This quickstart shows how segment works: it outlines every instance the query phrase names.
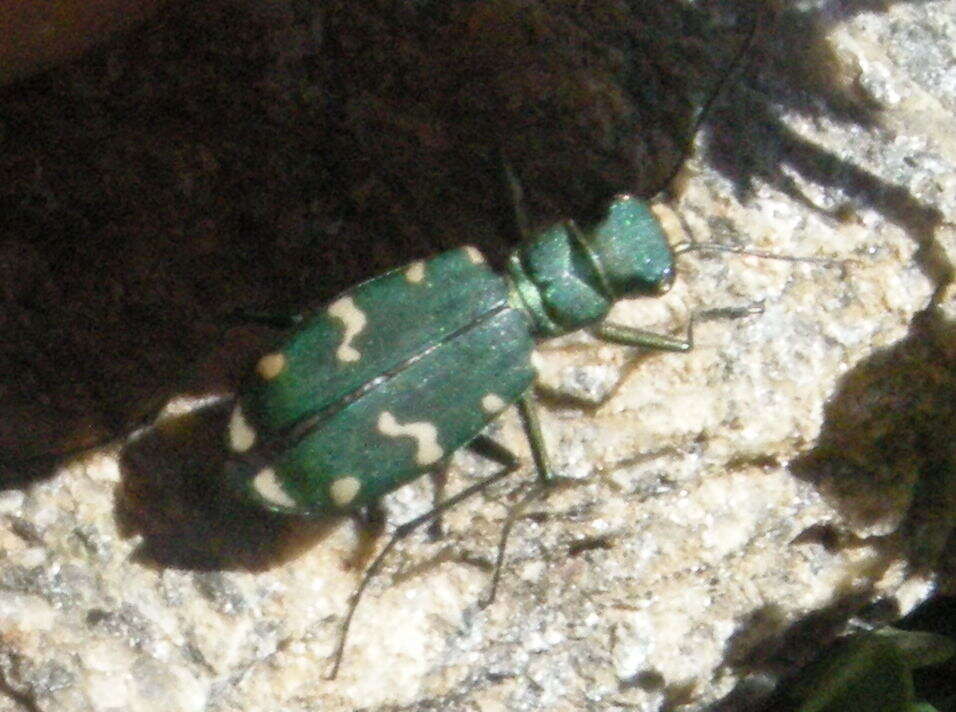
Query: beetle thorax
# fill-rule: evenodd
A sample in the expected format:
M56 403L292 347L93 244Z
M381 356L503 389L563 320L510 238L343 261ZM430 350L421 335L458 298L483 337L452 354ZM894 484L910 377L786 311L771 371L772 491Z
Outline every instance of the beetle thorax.
M625 196L613 201L604 220L584 232L570 220L547 229L519 247L509 258L508 272L512 285L512 303L528 315L538 336L556 336L599 322L606 316L614 302L624 297L659 295L670 286L674 273L672 253L659 223L644 202Z

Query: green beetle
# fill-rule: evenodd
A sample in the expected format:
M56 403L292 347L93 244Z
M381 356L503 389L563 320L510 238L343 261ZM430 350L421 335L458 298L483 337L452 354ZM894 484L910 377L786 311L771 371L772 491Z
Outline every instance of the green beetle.
M675 277L674 254L660 224L647 203L625 194L613 199L600 223L583 230L570 219L531 235L523 213L518 182L505 159L504 164L524 241L510 257L503 275L492 270L475 247L463 247L395 269L346 291L324 307L284 321L294 328L281 346L261 358L233 404L226 435L226 480L241 497L270 510L293 515L320 517L374 510L383 496L429 472L438 472L458 449L481 440L484 452L503 465L501 471L455 494L428 512L401 525L365 571L349 602L328 677L337 675L351 621L364 590L398 540L443 511L518 468L513 454L483 437L481 431L509 405L519 405L538 475L538 483L512 511L503 529L487 603L494 599L509 530L522 506L554 479L533 400L534 342L588 327L602 341L673 351L688 351L692 345L690 328L686 340L603 321L615 302L625 298L662 295ZM727 72L695 118L697 124L732 72ZM737 66L755 36L755 21L732 64Z
M231 454L226 467L228 480L243 496L273 511L317 517L354 511L375 504L383 495L439 467L512 403L520 403L530 423L528 434L542 480L550 477L546 452L536 424L530 392L535 376L533 356L534 341L601 323L615 301L626 297L662 294L675 276L673 254L659 223L644 202L623 195L612 203L603 222L584 232L571 220L552 226L529 239L511 255L505 275L490 270L477 248L465 247L395 269L359 285L304 318L280 348L262 357L232 410L226 441ZM603 324L595 332L604 339L619 343L685 350L688 343L635 329Z
M616 301L625 297L661 295L675 278L674 257L660 224L646 203L625 195L613 201L602 222L585 232L569 219L529 237L509 258L505 274L493 272L475 247L463 247L388 272L346 291L327 306L289 321L297 326L279 348L262 356L232 409L225 441L230 452L225 469L230 484L244 498L276 512L315 517L374 510L382 496L428 472L439 471L456 450L480 438L483 428L511 404L519 404L540 480L504 525L487 603L494 599L509 529L517 512L553 479L531 392L535 376L534 341L591 326L599 338L617 343L680 351L691 348L688 341L602 321ZM485 439L485 453L504 465L497 473L445 500L431 511L401 525L367 569L350 600L328 677L336 676L352 616L367 585L398 540L448 508L517 468L518 462L508 450ZM511 182L519 205L517 182Z

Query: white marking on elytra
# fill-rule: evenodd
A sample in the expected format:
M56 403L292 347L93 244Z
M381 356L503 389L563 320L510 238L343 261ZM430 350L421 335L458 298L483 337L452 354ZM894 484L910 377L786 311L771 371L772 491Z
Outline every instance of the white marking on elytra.
M265 380L270 380L276 377L285 369L287 361L285 355L280 352L275 352L263 356L258 362L256 368L257 373Z
M481 252L476 247L469 245L463 246L463 248L470 261L477 265L485 263L485 259Z
M536 351L532 351L530 355L530 364L536 373L540 375L544 362L542 358Z
M285 491L281 486L273 469L269 467L265 467L256 474L252 482L252 485L258 495L266 502L279 506L289 508L296 508L298 505Z
M493 393L488 393L481 399L481 407L485 412L490 414L499 412L505 408L506 404L501 397Z
M410 264L404 273L407 280L412 283L420 283L423 281L425 274L425 262L420 260Z
M350 504L358 494L361 488L361 483L359 479L353 476L345 476L337 479L332 482L329 488L330 495L335 505L339 507L344 507Z
M254 445L256 438L256 432L248 422L240 405L236 405L231 414L228 427L228 441L230 449L235 452L244 452L250 449Z
M367 324L367 316L355 304L351 296L346 296L339 299L329 306L328 311L329 315L342 321L345 328L343 340L336 352L337 358L341 361L352 362L360 360L361 354L351 343Z
M380 415L377 424L378 430L383 434L390 437L409 436L416 440L416 463L421 466L431 465L441 459L444 453L437 441L437 428L431 423L425 421L408 423L403 425L399 424L391 413L384 410Z

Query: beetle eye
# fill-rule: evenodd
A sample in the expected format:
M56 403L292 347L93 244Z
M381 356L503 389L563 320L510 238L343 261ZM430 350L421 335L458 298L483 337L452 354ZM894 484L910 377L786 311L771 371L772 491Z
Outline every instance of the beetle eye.
M673 285L678 271L671 265L662 275L661 279L656 286L655 295L657 296L661 296L667 293Z

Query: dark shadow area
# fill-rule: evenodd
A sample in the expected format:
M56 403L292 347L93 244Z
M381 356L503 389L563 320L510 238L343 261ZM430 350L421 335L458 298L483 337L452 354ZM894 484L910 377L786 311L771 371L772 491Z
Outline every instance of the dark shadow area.
M890 624L897 629L927 632L952 637L956 626L952 599L939 599L926 603L901 621L896 622L900 611L890 602L881 600L868 604L870 594L861 591L842 598L824 610L816 612L789 626L783 626L772 607L759 612L741 626L728 651L728 665L745 678L731 694L710 709L714 712L788 712L797 709L812 689L813 674L822 672L820 661L834 661L854 638ZM956 680L953 676L954 662L950 660L911 671L917 699L943 704L939 709L946 709L956 690ZM859 710L888 709L897 707L876 707L872 699L860 702ZM864 625L851 627L849 635L845 625L854 618ZM886 667L885 677L900 673L894 668ZM859 669L845 668L844 675L859 674ZM874 684L869 695L878 694L880 687ZM735 645L745 652L735 653ZM829 677L831 686L836 678Z
M0 319L5 337L0 344L0 462L31 463L2 467L8 487L49 474L57 458L128 431L147 420L171 395L234 390L237 378L229 312L257 305L300 310L387 268L462 243L476 244L499 264L516 239L500 171L501 152L515 165L535 224L570 215L587 219L612 194L626 189L648 197L661 189L683 157L702 107L731 67L760 4L716 0L688 6L674 0L615 2L401 2L373 5L332 1L320 5L254 6L215 2L171 8L151 23L71 64L0 90ZM823 21L886 7L886 3L845 2L822 13L781 4L763 17L748 70L733 75L732 93L717 102L706 123L706 157L745 191L757 177L789 191L785 168L844 191L902 224L919 243L924 267L941 286L951 272L931 240L938 214L911 196L790 133L780 119L783 109L813 112L865 127L876 122L877 109L837 79Z
M739 623L737 632L728 642L725 658L725 665L743 678L729 695L710 708L714 712L756 712L767 709L777 709L771 705L782 701L775 689L779 682L814 659L825 646L844 630L847 622L859 613L870 600L871 591L857 591L843 596L825 608L817 611L790 625L785 624L782 612L771 605L754 612L750 619Z
M956 596L939 596L921 605L894 626L906 630L930 632L946 636L956 642ZM941 709L945 709L938 701L956 699L956 659L951 659L943 665L914 671L914 684L921 697L937 705Z
M121 460L123 479L118 491L116 517L123 537L141 536L142 542L133 556L148 565L205 571L218 570L264 570L290 559L319 542L340 524L340 520L315 521L273 514L238 500L223 486L222 471L226 452L222 441L232 401L227 400L182 416L167 418L130 440L124 448Z
M946 559L956 540L956 448L952 439L956 429L956 326L944 320L936 309L921 313L904 340L865 359L844 375L825 409L823 426L814 448L792 462L790 469L798 477L810 480L852 524L853 535L893 542L915 570L934 571Z
M703 9L682 9L677 2L638 3L632 8L604 1L579 8L558 2L410 3L371 6L340 2L271 10L218 2L172 8L145 26L75 62L0 90L0 315L5 337L0 344L0 460L8 486L45 475L58 458L124 433L145 422L174 393L203 393L236 384L197 378L195 364L219 349L229 325L222 315L247 306L303 308L396 264L466 242L479 245L498 263L516 239L501 175L502 152L519 171L535 221L584 213L621 188L653 194L681 158L703 96L712 93L746 34L746 20L715 23Z

